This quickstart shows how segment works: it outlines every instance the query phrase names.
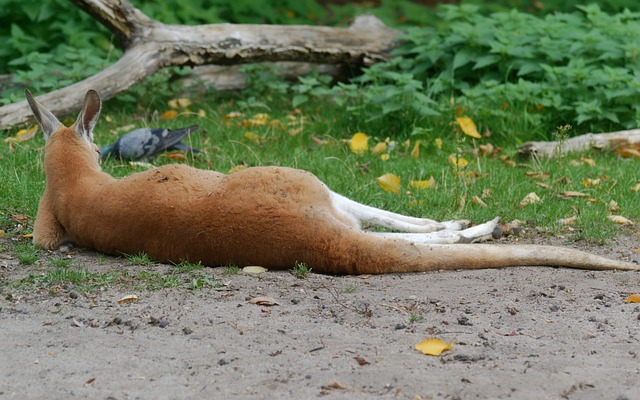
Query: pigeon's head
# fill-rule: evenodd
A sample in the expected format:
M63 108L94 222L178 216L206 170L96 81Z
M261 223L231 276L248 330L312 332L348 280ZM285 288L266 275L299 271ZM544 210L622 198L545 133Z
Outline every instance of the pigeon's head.
M113 144L102 147L98 150L99 156L101 160L105 160L106 159L110 156L114 155L114 146Z

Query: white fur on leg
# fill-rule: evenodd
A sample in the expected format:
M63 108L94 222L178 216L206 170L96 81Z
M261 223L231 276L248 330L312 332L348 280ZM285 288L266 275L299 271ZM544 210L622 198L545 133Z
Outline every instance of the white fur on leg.
M473 243L488 240L491 236L499 220L499 216L493 220L477 226L459 231L442 230L437 232L423 234L417 233L372 232L370 233L382 237L392 239L401 239L409 241L413 243L434 244L445 244L468 243Z
M410 233L429 233L443 230L454 231L464 229L467 225L466 221L449 221L441 223L430 219L412 217L383 210L361 204L336 193L330 192L333 202L334 207L338 210L353 217L360 221L398 231Z

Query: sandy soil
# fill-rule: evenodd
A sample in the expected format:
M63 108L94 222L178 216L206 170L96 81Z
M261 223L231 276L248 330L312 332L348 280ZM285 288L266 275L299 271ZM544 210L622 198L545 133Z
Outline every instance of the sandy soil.
M549 268L515 268L495 270L457 271L397 275L335 277L312 274L303 280L287 272L268 272L258 275L223 275L221 269L205 269L221 286L192 290L185 287L150 291L117 284L89 294L68 286L56 287L48 293L19 291L10 284L18 279L50 270L44 260L24 267L8 251L0 254L0 399L56 399L67 398L120 399L239 398L246 399L311 398L342 399L394 398L401 399L640 399L640 305L623 301L629 294L640 292L640 274L631 272L598 272ZM122 259L103 257L87 251L75 250L63 255L73 258L73 267L85 266L91 271L133 269L167 273L169 265L131 266ZM640 262L638 232L631 232L605 247L589 247L589 251ZM454 342L453 348L439 357L422 355L413 346L430 336ZM256 296L270 296L279 304L267 307L247 302ZM118 300L129 294L139 295L139 300L118 304Z

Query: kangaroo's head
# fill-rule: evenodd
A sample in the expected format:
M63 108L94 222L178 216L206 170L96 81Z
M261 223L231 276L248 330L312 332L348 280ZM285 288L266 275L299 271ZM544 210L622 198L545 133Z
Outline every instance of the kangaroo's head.
M50 152L49 147L55 147L60 148L61 154L80 156L87 159L91 164L99 169L99 157L98 148L93 142L93 129L99 116L101 108L101 100L98 94L95 90L89 90L86 94L81 112L73 125L69 127L64 126L53 114L36 100L27 88L25 95L35 118L40 125L44 134L46 144L45 159Z

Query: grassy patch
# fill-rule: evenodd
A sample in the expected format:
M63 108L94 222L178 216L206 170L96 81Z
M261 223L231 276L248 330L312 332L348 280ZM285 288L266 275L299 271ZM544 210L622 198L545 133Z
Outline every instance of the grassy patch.
M132 254L125 254L125 257L130 264L133 265L147 266L152 264L153 262L151 259L147 254L143 252L138 252L140 253Z
M28 265L34 264L40 257L40 251L38 247L32 244L28 244L20 243L15 246L14 250L18 259L21 264Z
M289 271L295 276L295 277L299 279L303 279L307 277L311 270L305 263L299 263L297 262L294 267L294 268Z
M222 270L223 275L235 275L239 273L240 272L240 268L238 266L234 265L227 265L229 266L224 266Z
M343 292L346 293L353 293L357 291L358 287L356 284L350 284L343 288Z

